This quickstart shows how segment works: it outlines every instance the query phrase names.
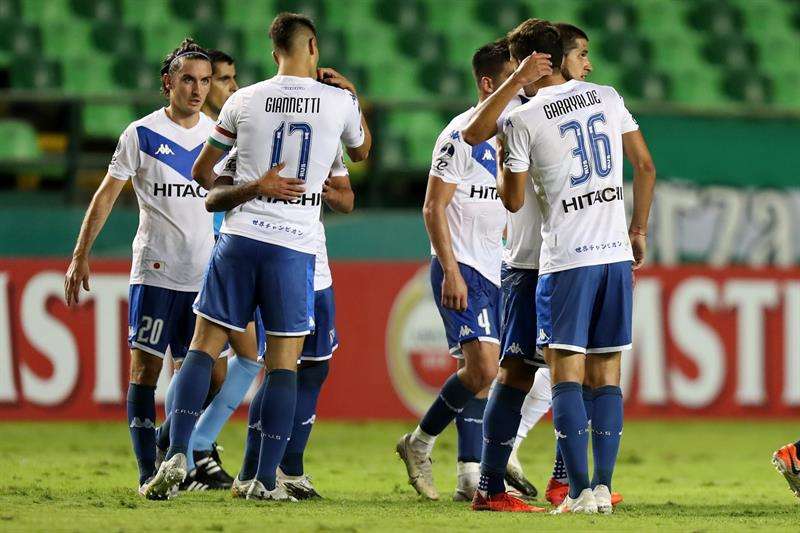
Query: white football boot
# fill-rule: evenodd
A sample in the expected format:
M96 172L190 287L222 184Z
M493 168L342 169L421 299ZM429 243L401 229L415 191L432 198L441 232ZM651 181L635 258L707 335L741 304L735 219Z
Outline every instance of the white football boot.
M171 459L163 461L157 472L153 478L146 483L141 491L147 499L154 500L162 500L171 498L175 495L180 484L185 478L187 474L187 465L186 456L181 453L177 453Z
M245 499L247 495L249 489L254 480L254 479L247 480L241 481L238 477L235 477L231 487L231 494L233 498L238 499Z
M572 513L587 514L597 514L598 509L594 494L591 488L586 488L580 493L578 497L573 499L568 494L560 506L550 513L554 514Z
M285 474L279 466L276 472L277 483L283 485L289 494L299 500L322 498L313 485L310 476L305 474L298 476L292 476Z
M613 508L611 498L611 493L609 489L606 485L597 485L593 490L598 512L604 514L612 514Z
M480 480L480 463L472 462L463 462L459 461L457 464L457 487L453 496L453 501L472 501Z
M409 433L400 438L396 446L396 451L405 464L407 471L409 482L419 494L431 500L438 500L439 496L434 484L432 472L432 463L430 456L414 449L410 442L412 437Z
M246 496L246 500L265 500L289 502L295 502L298 500L291 496L281 484L277 483L275 489L269 490L259 481L256 479L251 483Z

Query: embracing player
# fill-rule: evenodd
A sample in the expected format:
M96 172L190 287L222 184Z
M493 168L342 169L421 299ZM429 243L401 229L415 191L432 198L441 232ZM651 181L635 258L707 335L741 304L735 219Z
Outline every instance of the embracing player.
M556 512L612 513L611 482L622 431L622 395L619 385L621 352L631 347L631 320L634 270L643 264L646 247L646 231L656 173L642 134L615 89L565 78L559 69L535 82L536 94L529 102L513 111L505 121L506 163L499 191L508 210L515 212L525 203L525 181L533 180L535 194L542 211L542 242L536 298L537 347L543 349L552 375L554 426L569 478L569 493ZM493 395L499 401L487 408L486 423L497 431L487 436L482 469L490 486L507 460L519 423L520 409L533 380L524 363L507 353ZM509 34L511 54L522 59L539 50L550 54L554 65L562 63L563 45L558 30L548 22L528 20ZM634 203L631 224L627 227L622 194L622 162L623 150L634 167ZM583 401L584 374L594 386L592 434L595 472L590 482L588 470L588 420Z
M297 367L305 337L314 329L313 306L313 281L323 187L342 141L354 162L367 158L372 141L354 93L316 81L319 50L314 22L300 14L281 13L273 20L270 30L279 75L238 91L224 104L217 126L193 167L193 175L201 182L213 186L207 201L212 210L228 210L194 310L198 316L194 337L175 386L175 410L170 435L171 446L152 483L152 493L169 493L185 476L188 441L205 397L212 367L227 341L229 331L243 331L257 307L260 311L267 336L266 365L269 370L262 386L260 454L256 477L248 490L248 499L293 500L282 485L276 485L276 472L284 455L293 424L296 405ZM235 184L215 183L214 165L235 142L238 154ZM335 85L341 80L334 70L324 73L325 82Z
M133 247L129 302L129 345L131 349L130 381L127 398L128 423L134 451L138 462L140 492L144 493L156 471L155 412L155 387L168 348L174 360L181 360L187 353L195 322L192 304L201 285L213 244L212 220L204 205L206 193L192 178L191 167L215 124L201 110L211 82L212 70L207 52L189 38L164 59L161 70L162 92L170 100L168 105L129 125L122 134L106 175L89 205L65 280L65 295L68 305L77 304L81 286L89 291L89 253L126 181L131 180L140 206L140 220Z
M445 383L438 396L413 432L402 437L397 445L397 452L405 463L410 482L420 495L430 499L439 499L433 482L430 455L436 438L455 418L458 431L458 484L453 498L457 501L470 501L477 487L482 446L482 424L487 388L496 376L499 358L499 295L502 234L507 217L497 194L498 146L493 138L474 146L466 144L459 133L474 112L474 106L453 119L441 133L434 148L423 213L431 244L431 281L434 297L443 321L450 352L459 362L457 371ZM472 65L480 103L505 81L513 70L507 43L504 39L484 46L473 54Z
M329 372L329 362L339 343L335 325L335 309L332 278L329 266L324 226L320 220L318 249L315 260L314 279L314 309L315 331L305 338L297 374L297 402L291 436L277 471L277 483L283 486L288 494L299 500L321 497L304 470L304 455L316 417L317 400ZM258 466L261 438L261 404L263 388L259 389L251 404L248 417L248 431L242 468L233 483L232 494L234 498L244 498L255 478ZM350 213L354 207L354 197L345 163L340 149L331 168L330 175L323 188L322 198L331 209L340 213ZM355 89L348 80L341 78L340 87ZM228 172L223 172L220 177L232 177ZM236 158L232 151L231 159Z

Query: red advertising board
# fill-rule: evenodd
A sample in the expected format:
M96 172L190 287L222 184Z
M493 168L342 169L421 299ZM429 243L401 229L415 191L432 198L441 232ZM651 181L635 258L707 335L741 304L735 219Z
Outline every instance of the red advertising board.
M637 274L634 320L634 351L624 354L623 375L627 416L787 417L800 415L800 269L774 269L685 267L669 268L654 267ZM0 261L0 420L123 419L127 384L127 261L94 261L90 290L76 309L67 309L63 302L63 276L67 261L10 259ZM446 351L444 333L431 295L426 264L413 262L336 262L332 263L340 344L319 406L322 419L392 419L414 417L429 404L443 380L456 367ZM159 389L163 393L166 371Z

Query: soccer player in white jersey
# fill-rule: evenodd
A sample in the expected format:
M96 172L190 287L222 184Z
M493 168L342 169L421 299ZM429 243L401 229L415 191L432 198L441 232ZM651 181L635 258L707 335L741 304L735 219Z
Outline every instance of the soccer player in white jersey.
M332 278L329 266L324 228L320 220L318 249L315 260L314 281L314 307L315 331L305 338L297 374L297 403L291 436L277 472L277 481L290 495L299 500L321 497L304 470L303 458L316 417L317 400L329 371L329 362L339 343L335 325L335 309ZM254 480L258 466L261 438L261 404L264 388L260 387L251 404L248 417L248 431L242 468L233 483L232 493L235 498L244 498ZM340 213L350 213L354 207L354 195L350 184L349 175L340 150L337 155L323 190L323 200L333 210ZM227 175L224 171L218 180Z
M239 337L237 346L247 345L249 349L241 353L234 353L232 347L222 353L228 357L221 357L215 364L205 408L192 434L189 453L187 454L188 474L181 486L181 490L216 490L230 489L234 479L223 468L216 442L217 436L235 409L241 402L261 367L257 361L258 351L257 345L256 322L250 322L245 335ZM208 94L201 111L216 122L224 102L238 89L235 59L221 50L207 50L212 67L212 77ZM157 442L160 458L165 454L169 446L169 420L157 431ZM214 213L214 233L217 237L224 213ZM172 406L172 381L167 392L165 408L168 414ZM217 167L220 171L228 163L223 159Z
M87 210L65 280L65 296L68 305L78 304L81 286L88 291L90 274L89 259L91 248L123 187L131 179L140 207L140 222L133 244L129 307L129 345L131 349L130 383L127 398L128 423L139 470L140 492L144 492L155 472L155 388L165 354L169 348L173 358L180 359L187 353L195 322L192 304L201 285L213 244L212 220L204 205L206 191L192 179L191 168L214 124L201 110L210 85L211 67L207 53L191 39L187 39L165 58L162 68L162 90L170 104L130 124L122 134L106 174Z
M296 406L297 364L305 337L314 329L313 306L313 278L323 186L341 143L345 144L352 161L366 159L372 142L354 92L317 82L318 46L315 24L304 15L280 13L269 28L279 75L236 92L224 105L217 125L193 167L193 177L212 188L206 203L211 210L228 210L201 289L194 306L198 318L193 340L175 386L175 407L170 435L170 448L155 477L152 491L168 493L185 477L187 444L207 390L211 369L228 338L228 331L243 331L258 306L267 335L266 374L261 409L262 439L256 479L248 489L248 499L292 500L284 488L276 484L276 473L290 435ZM214 165L235 142L238 155L235 185L215 183ZM330 69L321 76L328 84L342 84L340 75Z
M514 213L525 203L525 181L531 178L542 214L542 243L536 299L537 346L542 348L551 371L554 425L569 480L569 494L555 512L612 513L611 482L622 431L622 394L619 387L621 352L631 348L631 321L633 290L633 271L645 262L646 232L656 172L642 135L615 89L576 80L567 81L559 69L550 74L535 82L536 96L510 114L504 125L507 152L500 192L505 206ZM546 22L525 21L509 35L512 56L523 59L535 50L550 53L554 65L562 63L563 45L558 29ZM519 424L519 410L532 381L512 363L500 376L495 392L512 391L513 401L486 416L509 422L486 440L494 443L511 431L514 438ZM593 386L592 440L594 456L594 477L590 481L588 469L588 420L583 401L582 384L587 373ZM627 227L623 198L623 149L634 169L632 221Z
M434 297L444 324L450 353L459 360L457 372L450 376L415 430L401 437L396 449L406 466L410 483L420 495L430 499L439 499L432 477L430 455L438 435L455 419L458 431L458 484L453 498L457 501L470 501L477 487L482 440L482 421L487 388L496 376L499 357L499 301L500 267L505 211L497 196L498 148L493 138L472 147L461 140L460 131L474 111L472 107L452 120L441 133L434 148L423 213L431 244L431 281ZM477 85L479 102L484 99L509 76L513 69L506 40L501 40L481 47L472 57L473 72Z

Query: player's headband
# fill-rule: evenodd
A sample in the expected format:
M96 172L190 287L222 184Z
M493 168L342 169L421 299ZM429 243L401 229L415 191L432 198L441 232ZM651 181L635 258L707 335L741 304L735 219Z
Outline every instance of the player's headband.
M176 56L172 59L164 70L164 74L168 73L173 63L180 58L188 56L199 56L199 58L204 59L210 62L210 58L204 53L200 51L187 51L182 53L181 53Z

